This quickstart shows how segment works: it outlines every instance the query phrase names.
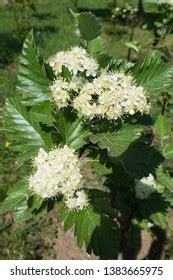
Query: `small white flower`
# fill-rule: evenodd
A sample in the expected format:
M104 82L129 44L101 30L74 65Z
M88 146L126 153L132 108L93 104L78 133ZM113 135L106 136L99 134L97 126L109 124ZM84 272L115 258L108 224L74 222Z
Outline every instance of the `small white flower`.
M76 27L75 34L76 36L80 38L81 36L81 35L80 31L78 27Z
M95 77L98 69L98 64L95 59L90 56L86 51L84 48L78 47L74 47L65 52L61 51L56 54L48 59L48 62L54 71L56 75L62 73L62 66L65 66L74 75L85 72L87 76L91 76L90 75Z
M71 196L65 196L65 202L67 206L70 210L82 210L88 206L89 204L89 200L87 194L83 191L85 190L80 190L78 191Z
M76 200L76 204L79 209L81 210L86 207L88 206L88 200L89 202L87 194L83 191L85 190L80 190L76 192L76 196L77 196Z
M76 77L73 77L71 81L69 82L66 81L61 78L55 80L50 87L51 93L52 93L52 97L54 101L58 108L63 108L68 106L70 99L70 95L68 94L72 91L78 92L79 88L80 87L82 83L81 80Z
M144 177L140 180L141 182L142 183L146 185L147 185L151 186L155 188L156 186L156 182L154 177L151 173L147 176L149 177Z
M66 206L71 210L76 210L77 207L76 202L76 197L72 196L71 197L67 197L65 201Z
M142 199L140 200L144 199L147 199L150 195L151 194L155 192L156 190L156 182L154 176L151 174L150 173L148 177L144 177L140 180L136 180L136 187L135 189L137 198Z

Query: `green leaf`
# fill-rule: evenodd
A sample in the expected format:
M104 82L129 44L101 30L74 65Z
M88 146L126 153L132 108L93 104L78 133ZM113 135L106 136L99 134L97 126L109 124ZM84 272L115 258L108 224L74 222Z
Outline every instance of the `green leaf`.
M124 73L128 73L129 71L129 69L133 68L133 63L129 63L127 60L123 59L112 59L112 60L109 65L109 70L112 71L120 71L118 72L123 71Z
M33 118L35 121L40 122L49 126L53 126L54 119L53 118L52 114L51 103L49 101L45 101L40 104L36 106L32 107L31 111L30 109L30 114Z
M86 246L88 253L93 253L98 256L102 259L117 259L118 243L117 223L111 218L108 215L110 207L107 201L107 199L103 198L96 198L96 196L88 207L81 211L76 211L69 212L67 208L66 208L64 204L61 205L60 213L63 212L63 216L64 226L65 230L69 230L73 225L75 230L75 235L77 238L77 242L79 247Z
M159 140L163 141L162 140L166 139L170 136L171 130L170 124L168 118L167 118L163 115L159 115L156 120L155 125L154 124L155 131L159 139Z
M138 85L140 85L144 87L149 92L156 94L170 89L173 85L173 78L172 80L173 72L173 67L171 64L167 63L162 60L150 57L147 57L143 60L141 60L135 64L131 71L132 73L135 77Z
M145 139L141 139L140 135L143 130L141 126L132 125L128 125L122 127L119 131L111 133L99 133L94 135L90 135L90 139L92 143L96 144L97 142L100 149L107 149L110 157L116 158L121 162L126 172L135 178L139 179L149 175L149 173L153 173L162 161L163 157L154 147L150 146L150 143L145 143Z
M102 165L98 157L97 159L96 159L95 158L92 162L92 166L98 175L102 176L107 175L112 173L112 168L107 168L103 163Z
M69 70L68 68L63 65L62 68L62 75L63 79L67 81L68 82L70 82L72 78L72 74Z
M2 203L0 203L0 215L2 215L10 211L15 222L16 221L22 222L32 218L32 213L35 209L39 209L43 201L44 200L40 197L32 197L31 196L31 192L26 183L26 182L23 181L16 184L14 187L10 188L8 192L6 197ZM31 198L32 198L32 204L31 202Z
M38 122L33 117L31 113L27 111L25 107L22 105L17 97L13 98L6 99L4 130L9 138L9 139L13 141L13 150L14 150L20 153L24 156L23 160L27 160L33 156L38 150L41 147L47 150L51 148L53 144L50 135L43 132Z
M162 228L163 229L165 229L167 225L167 218L165 214L161 212L157 212L159 213L155 213L150 216L150 218L154 223L156 225Z
M8 192L7 191L7 196L4 201L0 204L0 213L1 215L12 210L13 209L17 209L17 208L22 202L27 200L28 198L28 189L26 185L22 182L18 183L14 186L15 187L10 188Z
M111 54L104 52L96 55L97 60L100 66L100 68L106 68L111 71L118 71L129 72L129 69L132 68L133 68L133 63L129 63L127 60L123 59L117 59L113 58Z
M173 158L173 144L166 144L163 149L163 156L168 159L171 158Z
M34 105L38 104L46 100L50 100L49 82L46 76L44 66L41 62L35 44L32 30L28 35L25 41L23 46L22 53L19 60L19 65L18 80L19 82L17 87L20 92L22 93L23 97L22 99L24 104L31 106Z
M95 144L98 143L99 147L102 149L107 149L110 156L115 157L117 157L121 155L129 146L134 140L138 139L143 129L140 126L128 125L127 126L123 126L119 131L111 133L102 133L94 134L90 135L90 138L91 142Z
M71 148L77 150L84 146L86 143L85 139L89 132L85 127L84 129L83 119L76 116L71 112L68 110L61 111L61 110L57 113L56 118L55 127L57 131L58 135L57 137L60 143L64 145L66 144L67 145Z
M157 214L161 212L164 213L166 213L168 209L168 204L165 199L162 195L156 192L150 195L148 199L138 201L139 205L140 212L143 218L145 219L149 219L150 216L151 218L153 214Z
M109 66L111 63L113 58L111 57L113 56L108 53L101 53L97 55L97 59L99 64L101 68L105 68Z
M90 41L100 36L101 32L101 25L100 21L96 16L89 12L90 13L80 13L80 14L77 19L78 21L78 28L80 32L81 38L87 41Z
M143 177L147 177L150 173L154 174L157 168L161 163L164 159L164 158L161 153L148 143L139 140L137 141L132 143L129 147L119 158L124 168L129 175L132 176L137 179L141 179Z
M0 215L2 215L8 212L12 212L12 215L15 221L22 221L27 220L31 218L31 214L28 210L27 202L28 200L29 194L29 190L25 183L23 182L18 182L14 187L10 188L8 192L7 191L7 196L4 201L0 204Z
M14 221L19 222L23 222L29 220L31 217L32 219L32 214L30 212L28 208L27 201L27 200L23 201L12 211L12 216L14 220Z
M157 189L161 191L166 200L167 201L169 202L172 207L173 205L173 179L168 173L164 172L163 168L161 166L157 171Z
M92 54L100 53L104 51L106 46L105 45L101 38L99 37L93 40L88 42L88 52Z
M140 49L140 45L139 42L135 41L130 41L132 42L126 42L125 44L128 48L133 50L137 53L139 53Z
M28 202L29 211L31 212L35 210L40 208L43 202L43 198L39 196L35 196L35 195L31 197L30 198Z

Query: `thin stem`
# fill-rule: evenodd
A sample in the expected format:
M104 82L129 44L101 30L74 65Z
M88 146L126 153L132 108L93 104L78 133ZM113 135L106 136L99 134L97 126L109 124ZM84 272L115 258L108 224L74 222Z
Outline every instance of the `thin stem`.
M140 23L141 19L141 17L142 17L144 13L143 0L139 0L138 5L138 14L136 19L134 19L135 23L133 24L130 36L129 42L132 42L133 40L136 26ZM131 55L132 49L130 48L128 48L127 60L130 60L131 59Z
M74 6L77 11L78 5L78 0L74 0Z
M168 102L167 96L163 96L163 102L161 112L162 115L164 115L167 103L167 100Z
M132 28L130 36L129 42L132 42L134 37L135 25L133 25ZM131 53L132 49L130 48L128 48L127 60L130 60L131 58Z
M19 23L17 13L17 11L15 11L19 8L17 6L18 4L14 2L12 2L12 7L14 15L14 19L16 24L17 31L19 32L20 26L19 28Z
M144 9L143 0L139 0L138 7L138 24L140 22L141 18L144 14Z

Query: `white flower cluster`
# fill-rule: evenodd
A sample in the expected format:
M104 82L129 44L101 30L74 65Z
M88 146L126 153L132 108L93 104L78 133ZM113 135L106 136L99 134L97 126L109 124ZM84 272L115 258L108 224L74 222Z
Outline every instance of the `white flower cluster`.
M148 113L150 107L147 101L143 87L137 87L135 84L132 76L126 76L125 74L116 72L109 73L102 73L99 77L94 79L93 82L90 82L84 85L79 94L74 100L73 104L74 108L81 112L84 115L91 118L98 116L103 118L112 119L116 120L124 115L133 115L137 112L144 113Z
M142 199L140 200L144 199L147 199L150 195L151 194L156 191L156 182L154 176L151 174L150 173L148 177L144 177L140 180L136 180L136 187L135 189L137 198Z
M78 190L80 191L76 191L75 195L71 196L67 196L66 194L65 198L65 202L67 206L70 210L74 210L77 209L81 210L86 207L88 206L88 197L84 191L85 190Z
M78 92L81 82L75 75L70 82L63 80L63 78L60 78L55 80L50 87L51 93L52 93L52 97L54 101L58 108L63 108L68 106L68 101L69 103L70 97L69 92L72 91Z
M126 115L133 115L138 112L142 113L148 113L150 106L147 101L143 87L138 87L136 86L132 76L117 72L108 72L110 73L103 72L99 77L95 77L98 69L98 65L96 61L88 55L85 49L79 47L75 47L65 52L59 52L54 56L49 59L49 62L54 71L58 76L57 78L50 87L52 93L52 97L57 107L62 108L72 105L75 109L85 116L91 119L97 117L106 118L110 120L115 120ZM62 66L67 67L73 75L72 80L68 82L58 75L62 73ZM86 78L86 76L93 76L93 81L89 82ZM77 75L82 72L86 74L85 78Z
M48 153L41 148L38 153L34 160L34 165L36 169L35 173L29 177L29 187L33 192L37 194L43 198L47 198L54 197L58 195L64 195L65 201L67 206L72 210L81 210L88 205L88 200L87 196L83 190L81 190L82 186L82 176L80 172L80 166L78 157L73 153L75 152L66 145L62 148L57 148L52 150Z
M48 59L48 62L54 71L56 75L60 74L62 71L62 66L65 66L71 72L75 75L76 75L80 72L85 72L87 77L90 76L96 77L96 72L98 69L98 64L95 59L90 56L89 55L85 49L80 47L74 47L69 50L65 52L63 51L59 52L53 56Z

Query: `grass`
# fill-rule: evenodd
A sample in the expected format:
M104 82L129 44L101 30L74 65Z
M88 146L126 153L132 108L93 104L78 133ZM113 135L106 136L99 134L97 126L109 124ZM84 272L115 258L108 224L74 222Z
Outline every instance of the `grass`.
M21 224L14 224L9 215L7 215L2 219L1 217L0 226L0 259L8 259L13 260L18 259L22 260L37 259L54 259L55 257L53 248L55 239L56 239L57 235L56 223L55 219L50 215L46 215L46 219L41 219L38 217L29 223L25 224L26 225L21 226Z
M37 13L32 15L29 21L28 29L33 28L34 30L37 43L43 56L48 57L59 50L66 49L74 45L78 44L79 40L74 34L75 28L72 19L69 14L68 8L74 8L74 1L68 0L62 0L38 1L36 5ZM43 250L41 258L48 258L54 254L53 250L49 245L45 245L45 243L41 236L43 233L42 228L46 227L50 227L50 231L54 233L54 227L51 223L51 217L46 216L49 226L47 226L45 219L37 225L33 221L28 225L13 225L12 221L7 217L0 221L0 259L22 259L35 258L38 254L38 248ZM17 33L16 24L14 17L14 11L11 5L0 5L0 34L1 38L0 53L0 107L2 107L6 96L16 95L15 89L18 57L22 47L23 38L25 37L27 28L21 24ZM103 38L108 46L108 50L117 58L126 58L128 50L125 44L129 39L131 30L128 26L117 24L114 26L106 17L103 21ZM17 180L22 171L15 170L15 154L9 151L7 139L0 137L0 161L1 159L0 172L0 199L4 198L7 189L13 185ZM152 41L152 35L147 31L136 28L134 39L140 42L142 46L142 56L146 53L149 47L147 43ZM99 8L104 10L108 4L108 0L78 0L79 9L89 8L95 11ZM2 123L3 117L3 112L0 108L0 124ZM171 41L168 37L168 46L171 46ZM35 233L42 232L36 238ZM135 55L133 52L133 59L135 59ZM33 235L34 239L30 236Z
M107 9L107 7L111 5L111 3L112 5L114 1L112 0L105 0L99 1L95 0L97 1L89 0L86 1L82 0L78 0L78 6L79 8L92 9Z

